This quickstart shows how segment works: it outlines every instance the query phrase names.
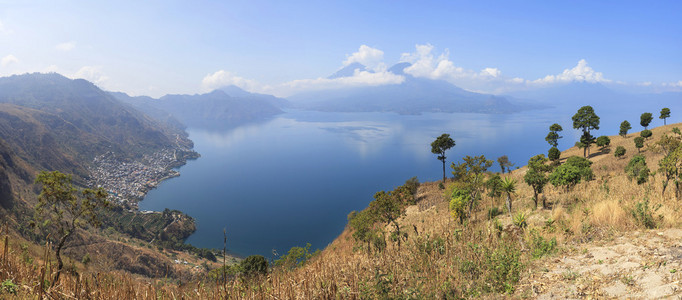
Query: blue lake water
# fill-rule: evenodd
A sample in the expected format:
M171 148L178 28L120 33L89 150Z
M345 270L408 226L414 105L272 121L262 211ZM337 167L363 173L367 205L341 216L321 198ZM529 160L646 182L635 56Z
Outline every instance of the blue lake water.
M442 178L442 165L430 151L430 143L442 133L449 133L457 145L447 152L448 162L459 161L466 155L483 155L492 160L505 154L518 166L523 166L532 155L547 152L550 146L544 140L550 125L558 121L564 129L559 149L566 149L574 144L580 133L572 128L571 116L576 112L551 109L505 115L428 113L414 116L389 113L337 113L290 111L266 122L219 130L187 129L196 149L202 156L180 168L181 176L164 181L157 189L152 190L140 204L140 209L159 210L167 208L180 210L197 219L197 231L186 241L198 247L223 248L223 228L227 229L228 248L231 252L242 255L260 254L271 258L273 248L282 255L292 246L302 246L309 242L316 248L323 248L340 234L347 222L346 217L349 211L365 209L376 191L392 189L415 175L421 181L433 181ZM616 135L624 114L595 110L602 118L602 129L596 135ZM627 114L634 131L639 131L639 111ZM500 171L496 162L491 170Z

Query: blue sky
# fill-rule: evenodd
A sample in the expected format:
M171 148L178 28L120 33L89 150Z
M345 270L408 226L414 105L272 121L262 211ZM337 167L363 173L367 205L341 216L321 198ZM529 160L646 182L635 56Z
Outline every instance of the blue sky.
M577 80L595 81L615 85L647 87L656 91L682 89L682 1L317 1L0 1L0 75L55 71L74 78L85 78L108 90L119 90L135 95L160 96L167 93L200 93L225 84L235 84L248 90L285 96L299 91L368 84L394 84L400 81L384 69L402 60L418 64L410 71L413 75L446 80L470 90L498 93ZM331 81L323 79L353 60L371 65L372 74L360 72L345 80Z

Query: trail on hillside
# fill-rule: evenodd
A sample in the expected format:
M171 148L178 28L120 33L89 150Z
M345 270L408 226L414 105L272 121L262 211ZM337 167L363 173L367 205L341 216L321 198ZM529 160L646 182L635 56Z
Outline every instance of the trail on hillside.
M540 299L569 298L602 298L606 297L625 298L664 298L682 296L682 229L668 229L630 232L607 241L598 241L577 245L578 249L573 249L572 253L548 258L529 269L521 282L517 294Z

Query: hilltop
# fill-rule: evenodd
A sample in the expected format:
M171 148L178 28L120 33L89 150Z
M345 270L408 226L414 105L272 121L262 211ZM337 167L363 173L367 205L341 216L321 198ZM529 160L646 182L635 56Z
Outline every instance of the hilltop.
M290 250L288 263L280 263L265 276L251 275L228 266L229 281L219 281L222 271L206 273L203 278L185 285L160 285L160 280L135 280L129 275L111 272L98 278L81 275L92 287L90 291L75 284L75 277L68 277L56 293L67 295L103 294L115 298L172 298L180 295L202 299L271 297L297 299L312 298L431 298L494 297L500 296L545 298L564 297L657 297L679 295L678 285L680 281L679 241L682 237L679 204L670 188L662 195L662 174L654 171L646 184L638 185L622 172L637 151L632 140L640 133L630 133L627 137L611 136L611 145L600 150L593 147L591 156L593 179L579 183L569 191L549 185L541 196L546 198L547 208L534 208L533 190L522 181L528 167L522 167L501 176L516 180L516 191L512 196L514 204L513 218L503 208L503 198L484 196L468 221L462 224L451 216L446 190L439 188L439 182L423 182L402 206L404 214L396 220L402 230L400 235L392 235L395 225L378 222L372 228L377 235L366 243L357 241L357 228L352 221L343 233L320 253L312 256L303 248ZM674 136L672 129L682 125L674 124L652 129L653 135L641 152L653 172L664 155L654 145L663 135ZM32 284L38 273L22 272L20 296L36 291ZM18 247L10 241L10 266L22 270ZM574 147L561 153L563 163L569 156L582 156L582 150ZM613 149L624 146L627 152L624 158L614 158ZM410 185L406 184L390 193L404 196ZM378 208L373 202L366 211ZM361 214L355 213L348 217L353 220Z

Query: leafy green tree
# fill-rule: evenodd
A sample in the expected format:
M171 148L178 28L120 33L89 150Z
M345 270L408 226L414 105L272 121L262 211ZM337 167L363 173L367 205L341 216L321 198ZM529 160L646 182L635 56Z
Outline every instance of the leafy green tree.
M621 123L620 128L619 134L623 137L626 137L629 130L632 129L631 124L626 120Z
M467 218L466 207L471 201L471 194L468 190L455 187L450 195L449 208L450 213L452 217L459 220L460 224L463 224L465 219Z
M283 255L278 259L274 261L274 266L281 267L287 269L293 269L301 266L307 262L311 258L316 254L319 253L319 250L313 253L310 253L311 244L307 243L305 247L301 247L295 246L290 249L287 254Z
M640 152L641 154L641 150L639 149L643 148L644 144L644 138L640 136L641 137L636 137L634 140L635 146L637 149L639 154Z
M640 136L644 138L645 139L647 139L652 136L652 131L647 129L640 131Z
M559 124L555 123L556 124L551 125L549 129L550 131L546 137L545 140L553 147L557 147L558 145L558 139L562 138L563 137L558 134L563 130L562 128Z
M431 148L432 146L431 152L434 154L438 154L437 159L441 161L443 165L443 184L446 178L445 171L445 163L446 159L445 152L446 151L455 146L455 141L451 138L449 134L443 134L438 137L435 141L431 143Z
M360 212L352 211L348 216L348 220L350 227L354 230L352 235L354 239L358 242L362 243L366 243L367 252L371 252L371 243L372 239L375 220L374 216L370 210L366 209L366 210Z
M474 205L474 203L479 199L484 183L485 175L484 173L492 166L493 161L486 159L484 155L474 156L476 157L467 156L463 158L463 162L459 164L452 163L451 166L453 175L455 180L460 182L470 193L467 217L471 217Z
M592 143L594 143L594 137L590 134L591 130L598 130L599 128L600 119L595 113L591 106L582 106L578 111L572 118L573 122L573 128L582 130L583 134L581 137L580 142L584 144L584 157L587 157L589 152L589 148Z
M502 180L500 175L498 174L492 174L485 183L485 187L488 191L488 196L491 198L497 198L501 197L502 193L502 187L501 189Z
M374 198L375 200L371 202L369 207L374 213L378 221L393 224L397 235L401 237L400 227L397 221L398 218L404 214L402 203L390 192L381 191L374 194ZM400 239L398 239L398 246L400 249Z
M670 117L671 113L670 109L668 108L663 108L660 113L659 119L663 119L664 121L664 125L667 125L666 120L666 119Z
M626 149L622 146L618 146L614 152L614 156L617 158L620 158L626 154Z
M528 170L524 176L524 180L528 185L532 187L534 192L535 209L538 205L538 195L543 192L545 186L549 180L545 173L551 171L551 166L545 164L549 161L542 153L531 158L528 162ZM547 205L543 199L543 209Z
M678 147L666 154L666 156L659 161L659 173L661 173L665 176L665 180L663 183L662 195L664 195L670 180L673 180L675 184L675 194L677 199L679 200L680 190L680 183L679 179L680 175L680 170L682 167L682 148Z
M244 275L248 276L263 275L267 274L268 268L268 263L266 259L261 255L250 255L239 264Z
M635 155L628 164L625 168L626 173L630 179L636 179L637 184L641 184L646 182L649 176L650 171L646 163L644 156L640 155Z
M609 137L607 136L601 136L597 138L596 143L598 147L601 147L602 152L605 148L609 146L611 141Z
M592 162L585 158L576 156L573 156L568 158L564 164L556 168L549 176L549 181L556 187L564 187L566 191L568 191L582 180L588 181L592 179L594 175L591 169Z
M98 212L103 208L108 207L107 194L102 188L94 189L85 189L79 190L72 185L72 174L64 174L58 171L47 172L42 170L35 179L35 183L43 186L38 198L38 202L35 208L35 224L44 231L48 233L48 237L56 238L55 254L58 262L57 271L52 282L53 287L58 281L64 265L60 254L67 239L72 236L76 229L83 227L87 224L97 227L101 224Z
M556 147L553 147L549 149L548 153L548 157L554 164L558 164L561 154L560 150Z
M506 169L507 174L508 173L511 172L511 167L515 166L514 165L513 163L509 161L509 159L507 155L504 155L496 159L501 169L501 173L504 174Z
M652 122L653 118L652 113L646 112L640 116L640 125L644 127L646 129L648 129L649 124Z
M516 180L512 179L508 177L504 177L502 181L502 189L506 196L506 201L507 207L510 217L512 217L512 200L511 196L516 193Z

